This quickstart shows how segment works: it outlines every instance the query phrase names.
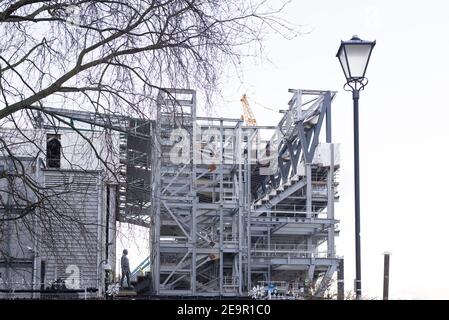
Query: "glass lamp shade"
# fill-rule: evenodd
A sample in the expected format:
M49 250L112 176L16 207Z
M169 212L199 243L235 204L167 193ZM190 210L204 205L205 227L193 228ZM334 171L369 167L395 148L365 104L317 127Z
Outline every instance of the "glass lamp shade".
M346 78L348 82L355 81L364 78L371 54L376 42L364 41L360 39L355 35L351 40L347 41L342 41L339 49L337 53L337 56L339 60Z

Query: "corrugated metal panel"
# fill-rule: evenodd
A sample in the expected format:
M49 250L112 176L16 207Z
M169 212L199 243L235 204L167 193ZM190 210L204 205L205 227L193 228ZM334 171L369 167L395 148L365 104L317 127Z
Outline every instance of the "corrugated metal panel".
M44 171L45 186L60 195L50 201L59 213L52 220L51 233L43 232L42 237L44 249L42 247L47 263L47 280L63 279L71 287L77 286L81 288L90 287L97 287L98 270L97 270L100 252L99 232L98 228L101 223L98 212L101 201L101 195L98 185L99 173L81 172Z

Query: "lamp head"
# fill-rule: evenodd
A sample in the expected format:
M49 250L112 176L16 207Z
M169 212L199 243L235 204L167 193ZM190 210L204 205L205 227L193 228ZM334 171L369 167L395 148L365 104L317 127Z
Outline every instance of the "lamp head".
M342 67L345 76L348 83L353 82L361 82L365 77L366 72L367 68L371 55L373 49L377 41L368 41L362 40L355 34L350 40L346 41L341 41L341 44L336 55Z

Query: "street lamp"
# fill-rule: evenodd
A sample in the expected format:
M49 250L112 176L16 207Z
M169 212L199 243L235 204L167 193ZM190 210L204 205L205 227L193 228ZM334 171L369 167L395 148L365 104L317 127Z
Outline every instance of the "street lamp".
M356 299L359 300L362 298L361 280L361 262L360 223L360 196L359 153L359 122L358 118L359 98L360 92L367 85L368 81L365 75L372 51L377 42L365 41L354 35L349 41L342 41L336 56L339 60L346 78L345 90L352 91L353 95L354 117L354 171L355 205L355 233L356 255L356 276L355 283Z

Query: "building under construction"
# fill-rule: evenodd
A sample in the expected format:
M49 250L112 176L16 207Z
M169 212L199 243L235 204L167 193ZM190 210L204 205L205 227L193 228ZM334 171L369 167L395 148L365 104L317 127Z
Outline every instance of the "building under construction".
M115 146L105 151L117 166L118 183L114 185L100 162L94 169L99 178L93 182L102 201L98 201L95 215L100 228L95 230L99 244L92 246L94 252L91 287L100 295L104 294L103 283L104 271L97 267L99 263L115 259L115 220L147 227L151 238L149 257L135 271L148 272L147 293L156 296L172 296L230 297L247 296L257 287L276 288L278 293L298 297L304 295L322 297L339 270L339 294L343 292L342 284L343 260L336 255L335 238L339 233L334 212L334 202L338 200L337 177L339 166L339 145L332 142L331 107L336 92L315 90L289 90L291 97L279 123L268 126L258 126L252 116L245 97L242 99L246 110L244 119L201 117L197 115L196 95L194 90L166 89L158 94L156 117L148 121L108 116L106 121L100 116L84 112L52 109L53 113L74 123L90 124L92 128L108 128L109 136L107 142ZM46 275L39 268L46 255L32 256L32 288L54 274ZM48 143L49 124L37 117L35 127L48 135L44 143ZM48 159L41 159L47 166L41 170L50 176L69 169L48 167ZM52 139L72 134L69 128ZM74 169L72 164L71 175L86 169ZM57 260L61 266L69 265L61 259ZM81 271L79 283L84 284ZM5 268L9 264L4 262L0 267ZM70 188L71 192L78 192L76 188Z

